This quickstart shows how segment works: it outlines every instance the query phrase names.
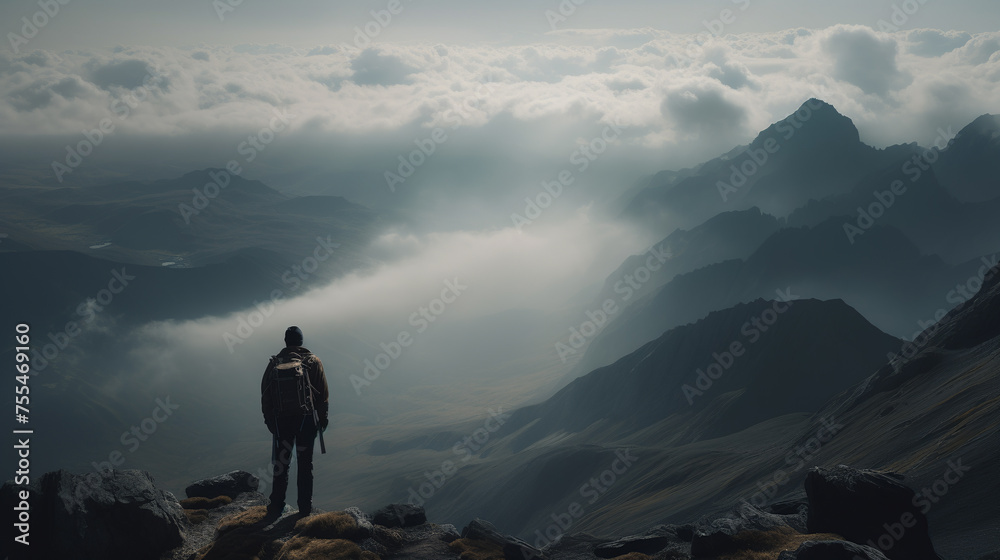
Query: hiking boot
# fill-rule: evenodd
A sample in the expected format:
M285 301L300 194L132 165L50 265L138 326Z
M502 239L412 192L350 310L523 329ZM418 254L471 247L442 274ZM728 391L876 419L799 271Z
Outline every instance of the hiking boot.
M269 505L268 504L266 513L259 523L266 525L268 525L273 522L280 518L284 509L283 505L280 507Z

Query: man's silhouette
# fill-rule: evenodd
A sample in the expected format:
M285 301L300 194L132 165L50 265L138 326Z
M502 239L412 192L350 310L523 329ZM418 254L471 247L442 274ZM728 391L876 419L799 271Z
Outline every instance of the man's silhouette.
M303 333L297 326L290 326L284 333L285 348L270 360L263 376L261 387L261 401L265 424L273 436L272 450L273 482L267 514L267 518L274 519L280 516L285 504L291 458L294 448L297 465L298 508L301 516L311 513L313 483L312 462L315 439L319 430L325 430L328 424L328 387L322 363L319 358L303 347ZM319 424L314 421L313 408L318 412Z

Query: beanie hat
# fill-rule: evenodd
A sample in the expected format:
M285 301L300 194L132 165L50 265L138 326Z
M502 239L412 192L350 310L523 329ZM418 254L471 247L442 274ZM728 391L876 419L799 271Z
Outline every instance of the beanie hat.
M301 346L303 343L303 334L301 329L296 326L291 326L286 329L284 336L284 341L287 346Z

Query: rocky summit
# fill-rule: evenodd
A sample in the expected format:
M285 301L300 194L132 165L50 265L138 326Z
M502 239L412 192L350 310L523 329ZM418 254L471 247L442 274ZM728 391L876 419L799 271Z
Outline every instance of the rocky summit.
M654 525L648 530L611 538L582 533L562 535L540 549L514 536L504 534L488 521L474 518L460 531L453 525L428 522L423 508L412 504L391 504L369 515L355 506L339 511L315 511L305 516L287 507L277 519L266 518L266 498L257 491L258 479L246 471L236 471L192 483L184 500L156 488L149 473L136 470L111 471L90 479L63 471L46 473L32 490L36 493L31 546L11 548L11 535L5 535L5 555L10 558L36 558L128 560L310 560L314 559L399 560L592 560L596 559L653 560L706 558L798 560L863 559L871 560L938 559L929 536L927 518L910 506L914 493L897 473L855 469L842 465L830 469L814 468L807 474L804 499L759 508L744 501L724 515L702 518L683 525ZM16 503L10 482L0 490L3 508L10 512Z

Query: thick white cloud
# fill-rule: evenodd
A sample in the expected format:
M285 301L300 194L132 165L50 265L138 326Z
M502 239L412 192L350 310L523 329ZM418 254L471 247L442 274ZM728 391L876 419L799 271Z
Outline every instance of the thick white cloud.
M729 98L727 92L721 87L707 80L700 83L692 84L668 91L661 107L663 114L673 119L679 129L695 135L731 135L745 126L747 118L746 110L736 101Z
M906 86L910 81L910 77L899 69L897 61L898 47L895 38L880 36L869 28L841 26L832 30L824 40L824 45L833 58L833 76L858 87L866 93L882 96Z
M794 29L780 32L727 35L683 35L654 30L567 30L546 34L546 42L518 45L375 44L364 51L340 44L301 48L275 44L193 48L135 47L104 51L30 52L19 56L0 54L0 136L73 135L96 126L102 118L118 118L116 134L171 137L260 129L277 109L296 114L291 133L307 129L348 140L358 134L391 133L441 125L461 107L461 126L481 127L499 119L512 119L528 129L551 118L592 123L621 122L643 132L627 139L637 146L686 149L692 137L703 137L705 150L727 148L721 142L748 141L756 131L785 116L810 96L823 98L854 119L869 142L882 145L921 139L939 125L960 126L978 114L998 111L1000 33L978 34L928 30L881 33L859 26L837 26L823 30ZM932 123L933 101L945 103L946 91L960 92L967 104L951 116L956 121ZM111 108L136 93L142 94L123 120ZM146 92L141 84L152 76L158 78Z

